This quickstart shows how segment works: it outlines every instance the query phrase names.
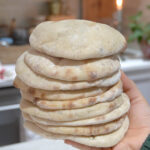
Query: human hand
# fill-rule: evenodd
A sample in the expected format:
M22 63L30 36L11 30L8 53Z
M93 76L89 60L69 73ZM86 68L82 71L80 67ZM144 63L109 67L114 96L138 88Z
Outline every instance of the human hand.
M130 121L130 125L128 131L123 139L115 146L111 148L95 148L86 146L69 140L65 140L65 143L77 148L81 150L140 150L141 147L146 138L150 132L150 107L148 103L137 88L134 82L131 80L122 72L122 74L121 79L123 83L123 87L124 91L128 96L130 98L131 106L130 110L128 114Z

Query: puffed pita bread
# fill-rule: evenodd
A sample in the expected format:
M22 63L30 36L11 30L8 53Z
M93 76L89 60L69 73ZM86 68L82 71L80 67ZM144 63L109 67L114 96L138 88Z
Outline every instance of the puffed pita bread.
M82 60L92 58L99 58L116 54L122 51L126 48L126 41L122 34L113 28L107 25L94 22L85 20L79 20L75 19L77 20L66 20L54 22L49 21L39 24L33 31L30 37L30 43L31 47L41 52L51 56L71 59L74 60Z
M35 122L45 125L62 126L81 126L90 125L101 124L105 123L110 122L119 118L127 113L130 107L130 103L129 99L127 95L124 96L126 96L126 100L124 102L121 106L106 114L102 115L87 119L74 121L66 122L62 122L50 121L50 120L37 117L30 115L30 116Z
M105 114L112 111L113 110L121 105L126 99L126 98L123 94L114 100L110 102L100 103L97 104L92 106L78 109L64 110L60 110L52 111L44 109L41 109L36 106L30 102L26 101L27 100L22 100L20 104L21 111L30 115L31 115L45 119L48 119L52 121L73 121L83 119L85 119L101 115Z
M29 50L25 55L24 60L27 65L36 73L40 75L42 75L48 78L56 79L60 80L69 81L93 81L102 78L110 76L116 72L120 69L120 64L118 56L113 56L102 59L86 60L79 61L66 59L62 59L48 56L38 52L34 50Z
M89 106L91 106L100 102L108 102L114 100L114 99L122 94L122 84L120 80L119 82L107 91L102 94L97 95L92 97L88 97L80 99L68 100L64 100L56 101L55 99L53 100L42 99L33 97L32 95L26 92L22 91L21 92L22 98L28 100L32 102L39 107L45 109L53 110L66 109L72 109L81 108Z
M96 87L94 86L101 87L106 87L111 86L118 82L120 79L120 75L121 75L120 71L116 73L110 77L104 78L90 82L83 81L81 82L70 82L58 80L56 80L48 78L35 74L24 62L24 55L27 53L25 52L17 59L16 66L16 72L18 77L25 83L29 86L35 88L47 90L74 90L87 88L92 87Z
M129 120L127 116L123 123L121 127L117 130L109 134L96 136L87 137L81 136L62 135L58 134L53 134L42 129L32 122L28 121L25 121L25 127L38 134L46 138L55 139L63 139L61 140L68 139L78 143L93 147L111 147L117 144L124 136L128 129L129 125Z
M33 122L42 129L55 134L62 134L78 136L93 136L107 134L112 132L120 128L125 118L126 117L122 117L117 120L104 124L100 125L85 126L81 127L83 126L75 127L69 127L61 126L63 127L53 126L49 126L40 124L33 121L31 117L27 114L23 114L23 116L25 120Z
M105 87L101 88L99 87L95 87L79 90L68 90L62 91L64 90L56 91L51 91L38 89L30 87L27 85L17 77L16 77L14 81L14 86L17 88L21 89L22 93L23 93L24 97L30 97L31 100L33 97L42 99L51 100L66 100L79 99L87 97L90 97L102 94L103 93L109 88ZM115 84L113 89L112 87L112 93L114 90L114 93L118 91L118 93L120 93L119 91L122 91L122 86L120 82L119 86L117 82L116 86ZM119 97L120 94L118 94Z

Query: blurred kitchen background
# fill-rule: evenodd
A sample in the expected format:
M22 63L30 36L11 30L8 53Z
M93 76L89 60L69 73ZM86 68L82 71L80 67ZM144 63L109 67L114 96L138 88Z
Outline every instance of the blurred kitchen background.
M15 76L15 72L14 70L17 57L21 54L26 50L30 48L29 43L29 36L32 31L37 24L46 20L50 20L54 21L66 19L84 19L99 22L105 23L113 27L122 32L128 41L128 47L124 54L121 54L121 62L122 68L130 78L134 80L141 91L150 104L150 33L150 0L0 0L0 146L6 146L12 144L39 138L39 137L35 135L29 131L23 128L21 115L19 109L20 94L18 90L13 87L13 80ZM59 143L61 150L66 149L68 150L70 148L63 148L64 145L61 143ZM40 141L45 142L46 141L39 140L36 144L40 146L41 145ZM11 146L9 147L3 147L5 148L10 150ZM48 141L46 144L48 145Z

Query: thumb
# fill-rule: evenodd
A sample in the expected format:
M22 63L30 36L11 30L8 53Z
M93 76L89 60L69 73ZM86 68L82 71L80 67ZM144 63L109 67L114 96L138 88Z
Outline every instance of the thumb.
M137 87L135 83L126 76L125 73L122 72L121 79L123 83L123 88L124 92L128 95L131 101L132 103L132 101L136 101L138 99L139 101L139 98L142 102L146 102L145 98L143 96Z

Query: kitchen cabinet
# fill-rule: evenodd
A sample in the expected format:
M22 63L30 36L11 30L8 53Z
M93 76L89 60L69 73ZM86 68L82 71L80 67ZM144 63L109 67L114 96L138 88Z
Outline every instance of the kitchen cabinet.
M115 0L110 0L112 1L108 0L83 0L82 3L82 10L83 8L82 15L83 19L95 21L98 21L99 23L100 19L110 17L112 17L112 15L115 11L116 9L115 4Z
M13 87L7 87L3 88L0 88L0 134L0 146L5 145L16 143L18 143L20 140L20 135L19 137L20 131L19 127L20 128L19 124L20 116L19 104L20 98L21 97L20 94L19 90Z

